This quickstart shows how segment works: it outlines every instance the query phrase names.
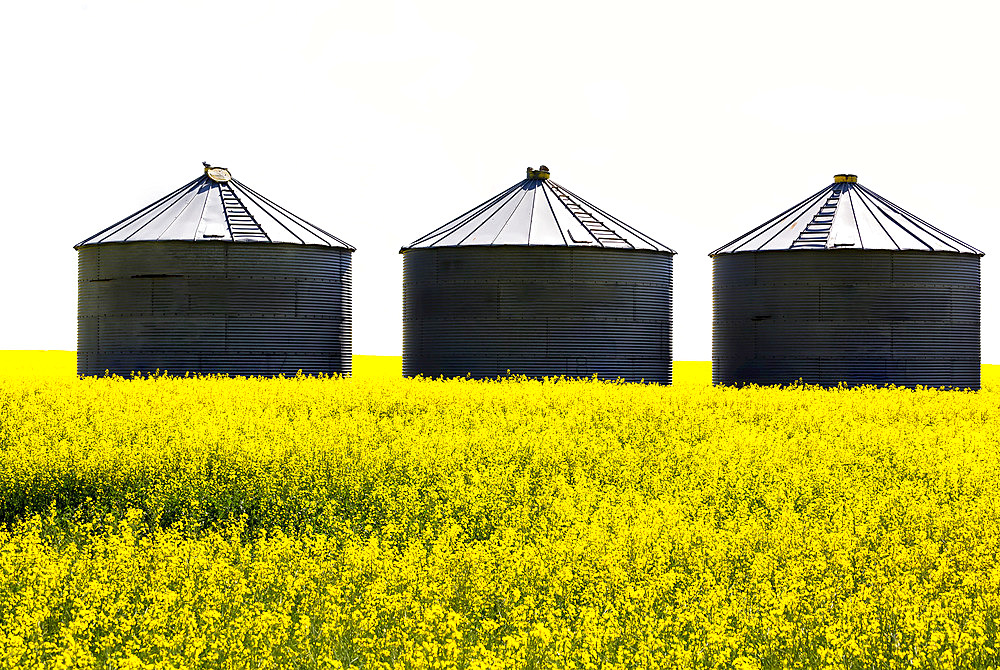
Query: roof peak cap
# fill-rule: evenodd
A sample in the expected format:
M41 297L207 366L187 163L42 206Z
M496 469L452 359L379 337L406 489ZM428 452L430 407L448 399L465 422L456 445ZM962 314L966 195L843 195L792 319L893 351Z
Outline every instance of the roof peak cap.
M836 174L834 177L834 183L857 183L858 179L857 175L853 174Z
M227 182L232 180L232 176L228 169L223 167L213 166L207 162L203 161L205 175L212 180L216 182Z
M527 179L538 179L547 180L550 176L549 168L544 165L540 165L538 171L531 167L527 167Z

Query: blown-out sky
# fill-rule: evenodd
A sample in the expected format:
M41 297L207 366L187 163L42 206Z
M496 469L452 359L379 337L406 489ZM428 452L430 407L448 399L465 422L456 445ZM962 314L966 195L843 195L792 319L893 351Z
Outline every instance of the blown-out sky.
M202 160L227 167L238 180L354 245L354 353L398 355L401 349L401 247L523 178L525 167L546 163L555 181L680 252L675 258L675 360L709 360L711 353L711 251L823 187L839 172L856 172L863 185L983 251L983 361L1000 364L1000 320L990 308L1000 295L1000 240L996 202L1000 171L1000 96L997 85L999 4L988 2L567 2L507 3L457 2L81 2L60 0L44 3L7 3L0 12L0 120L4 222L0 256L3 309L0 349L76 349L76 253L71 246L200 175Z

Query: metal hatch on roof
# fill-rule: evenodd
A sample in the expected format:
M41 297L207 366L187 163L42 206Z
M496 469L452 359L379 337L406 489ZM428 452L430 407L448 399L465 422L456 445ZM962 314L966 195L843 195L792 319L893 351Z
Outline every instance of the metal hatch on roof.
M844 249L885 250L912 250L962 253L984 255L981 251L944 232L858 183L856 174L835 175L833 183L756 228L712 252L710 256L733 253L763 251Z
M292 213L232 177L228 169L204 163L204 174L126 218L77 244L75 248L99 244L146 241L221 241L255 243L285 243L355 249L351 245Z
M673 250L616 218L551 180L549 169L543 165L536 169L528 167L526 178L500 193L401 249L405 252L410 249L479 246L556 246L648 250L675 254Z

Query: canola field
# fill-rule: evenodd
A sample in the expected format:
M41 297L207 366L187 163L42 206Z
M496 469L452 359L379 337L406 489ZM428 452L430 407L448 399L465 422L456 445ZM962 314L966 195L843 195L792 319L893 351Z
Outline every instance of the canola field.
M357 358L351 379L75 379L72 353L0 353L0 668L997 668L1000 615L1000 417L1000 373L986 365L981 393L898 389L712 388L706 364L678 364L674 387L578 381L400 380L398 359Z

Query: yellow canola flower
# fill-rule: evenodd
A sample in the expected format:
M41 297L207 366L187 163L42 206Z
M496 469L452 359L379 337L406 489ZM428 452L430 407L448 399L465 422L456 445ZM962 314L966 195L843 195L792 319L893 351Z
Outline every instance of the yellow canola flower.
M926 389L712 388L703 363L681 363L673 387L563 380L442 381L398 378L397 359L358 367L354 378L227 379L221 378L78 379L42 354L26 354L19 367L0 369L0 668L358 668L843 668L995 668L1000 601L999 375L984 366L984 389L977 393Z

